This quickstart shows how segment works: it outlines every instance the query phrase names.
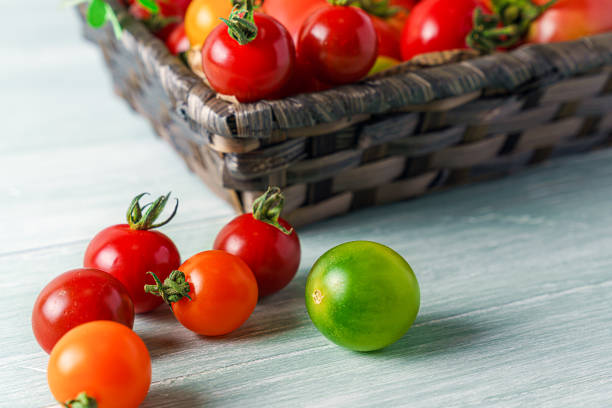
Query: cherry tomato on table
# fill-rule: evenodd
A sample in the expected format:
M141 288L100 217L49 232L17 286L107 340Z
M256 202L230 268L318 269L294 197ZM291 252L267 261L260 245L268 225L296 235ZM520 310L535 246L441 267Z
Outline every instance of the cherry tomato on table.
M126 289L121 282L108 273L95 269L76 269L64 273L52 280L41 292L35 302L32 314L32 326L35 337L42 348L49 353L58 340L67 332L78 325L95 320L113 320L132 329L134 321L134 305Z
M319 9L312 13L304 23L300 31L297 49L300 58L308 61L316 78L326 83L335 84L341 84L354 82L364 77L372 67L376 59L378 51L378 37L370 16L361 9L351 6L330 6Z
M218 234L212 248L225 251L241 258L249 267L256 278L260 297L272 294L284 288L294 277L299 267L301 252L299 239L297 234L286 220L278 217L282 210L284 199L279 188L269 188L267 192L255 201L252 213L240 215L227 224Z
M266 98L273 99L282 96L283 87L289 82L295 63L295 48L288 32L279 22L267 15L253 12L252 0L247 0L247 8L232 12L226 24L221 24L214 29L206 40L202 48L202 64L203 70L212 88L221 94L234 96L239 102L251 102Z
M425 0L420 2L414 7L407 20L401 35L401 51L403 60L408 60L419 54L446 50L467 48L466 37L473 27L473 13L478 6L485 12L489 11L486 0Z
M139 201L144 194L139 194L132 202L129 208L127 217L128 223L111 226L103 230L93 238L86 250L84 258L84 266L90 268L96 268L111 274L123 283L133 300L136 314L150 311L159 306L162 302L160 298L143 292L143 285L155 282L146 272L153 272L163 280L180 265L180 255L172 240L162 233L152 230L169 222L175 214L178 206L178 200L171 216L163 222L155 224L157 218L163 210L169 198L169 194L161 197L144 207L140 206ZM146 206L146 212L142 212Z
M160 296L166 303L170 304L176 318L183 326L196 333L207 336L217 336L230 333L242 325L252 313L256 305L258 297L257 283L253 274L245 262L236 256L219 250L211 250L194 255L182 264L179 269L173 272L163 283L153 275L156 280L157 285L147 285L144 291Z
M306 286L306 305L309 316L319 331L331 341L341 346L357 351L370 351L383 348L393 343L403 336L415 320L420 306L420 293L418 283L410 266L401 256L391 249L381 244L365 241L356 241L342 244L328 251L317 260L308 276Z
M151 381L151 363L148 351L142 340L130 329L121 324L110 321L94 321L79 326L71 330L62 337L53 349L48 362L47 375L49 387L56 400L68 406L77 406L75 402L79 400L89 403L89 405L80 405L102 408L137 408L146 397Z
M230 0L193 0L189 6L185 15L185 31L191 46L201 46L209 35L219 24L221 18L226 18L232 10L232 5Z

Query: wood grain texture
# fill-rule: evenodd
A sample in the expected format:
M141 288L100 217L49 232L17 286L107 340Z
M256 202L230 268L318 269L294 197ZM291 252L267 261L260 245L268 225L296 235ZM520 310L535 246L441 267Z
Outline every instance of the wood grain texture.
M415 200L361 211L299 230L304 253L299 274L285 291L261 301L252 317L235 334L213 340L197 336L180 327L166 308L137 318L135 329L149 347L153 361L153 385L143 407L358 407L367 406L456 407L609 407L612 399L612 182L612 149L554 162L499 181L469 186ZM184 257L210 247L219 228L233 216L230 208L202 186L164 142L155 138L143 119L127 113L121 101L111 97L109 80L101 68L98 54L78 39L74 15L57 9L54 3L35 0L29 15L36 29L9 37L0 71L0 106L2 110L0 156L0 305L4 315L0 322L0 407L46 407L54 405L46 384L47 355L37 346L30 329L30 309L39 290L57 274L80 265L88 239L102 227L120 221L130 195L145 190L158 194L172 189L182 199L178 219L162 230L174 239ZM375 240L393 247L412 264L422 288L422 307L415 326L397 343L377 353L353 353L330 344L309 322L302 299L307 271L318 256L334 245L357 239ZM7 16L22 13L22 4L4 3ZM15 28L18 20L10 18L0 30ZM18 104L33 106L27 117Z

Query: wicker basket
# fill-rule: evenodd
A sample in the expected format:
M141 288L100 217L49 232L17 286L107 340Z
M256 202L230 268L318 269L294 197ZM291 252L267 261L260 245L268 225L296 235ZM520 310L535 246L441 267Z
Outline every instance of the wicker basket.
M148 118L159 135L173 145L188 165L217 194L231 203L237 211L249 209L254 199L269 185L283 186L286 198L285 216L297 226L363 207L407 199L450 185L501 176L554 156L588 150L608 142L612 129L612 33L591 37L568 43L524 46L512 52L480 57L468 51L429 54L377 77L322 92L248 104L233 104L219 98L139 22L132 19L118 3L111 2L125 28L122 40L116 40L110 28L94 30L85 25L85 36L100 46L113 78L116 92L137 111Z

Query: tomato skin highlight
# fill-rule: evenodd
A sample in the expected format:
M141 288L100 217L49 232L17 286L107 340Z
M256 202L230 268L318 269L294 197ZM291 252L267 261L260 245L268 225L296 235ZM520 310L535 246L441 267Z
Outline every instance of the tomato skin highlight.
M299 267L301 254L299 238L295 230L288 235L268 223L255 219L251 213L238 216L220 230L212 248L225 251L241 258L249 267L257 280L259 296L261 297L269 295L282 289L293 279ZM280 224L288 230L292 230L290 224L283 219L279 219Z
M546 43L575 40L587 36L605 32L612 31L612 0L559 0L531 25L527 41L533 43ZM539 0L534 0L535 4L542 5L547 1Z
M317 329L332 342L355 351L370 351L383 348L393 343L403 336L415 320L420 306L420 291L415 275L407 262L393 250L381 244L365 241L356 241L342 244L328 251L319 258L313 266L309 274L306 285L306 304L309 315Z
M189 41L186 36L185 31L185 27L183 23L181 23L172 31L168 37L165 42L168 49L173 55L177 55L190 49L190 45Z
M260 13L254 13L254 21L258 28L257 38L247 44L241 45L228 34L228 27L223 23L217 26L209 35L202 48L202 68L212 88L221 94L234 96L241 102L252 102L267 98L276 98L280 96L283 88L289 81L295 64L295 48L288 32L280 23L271 17Z
M96 269L76 269L61 274L47 284L36 299L32 314L32 330L39 345L49 354L53 347L64 334L73 328L84 323L97 320L109 320L118 322L129 328L133 328L134 318L134 305L125 287L113 276Z
M485 0L425 0L416 4L408 17L401 35L401 53L404 61L408 60L417 55L430 52L468 48L465 40L473 25L473 13L478 6L485 12L490 12Z
M298 53L300 57L310 62L315 77L325 83L340 85L357 81L363 78L369 71L373 65L378 55L378 36L371 19L369 15L362 10L352 6L329 6L317 10L306 19L300 31L298 45Z
M217 336L227 334L239 328L248 318L252 313L256 305L258 297L257 283L253 274L246 263L238 257L220 250L211 250L196 254L183 263L178 270L184 273L186 282L190 285L189 295L192 299L184 298L172 304L172 309L176 317L183 326L196 333L207 336Z
M148 350L142 340L130 329L118 323L110 321L94 321L76 327L64 335L53 349L49 359L47 371L48 384L53 395L58 402L64 402L72 399L82 392L95 399L99 408L137 408L146 397L151 381L151 362Z
M152 230L133 230L126 224L119 224L105 229L98 233L92 240L86 250L84 258L84 267L100 269L116 277L127 289L134 303L136 313L143 313L153 310L163 302L161 298L144 292L143 288L145 284L154 284L155 282L151 276L147 275L149 271L153 272L162 280L180 265L180 254L171 239L161 232Z

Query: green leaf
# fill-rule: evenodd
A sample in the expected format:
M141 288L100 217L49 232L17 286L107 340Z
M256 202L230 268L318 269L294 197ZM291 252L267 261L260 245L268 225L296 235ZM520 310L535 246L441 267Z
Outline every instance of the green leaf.
M138 1L142 6L153 14L155 14L159 13L160 9L156 1L154 0L138 0Z
M89 6L87 13L87 20L90 25L95 28L100 28L105 24L107 17L107 12L106 3L102 0L92 0Z
M106 16L107 20L111 23L116 39L120 39L122 35L122 28L116 15L114 11L111 6L106 3L105 2L106 8Z

